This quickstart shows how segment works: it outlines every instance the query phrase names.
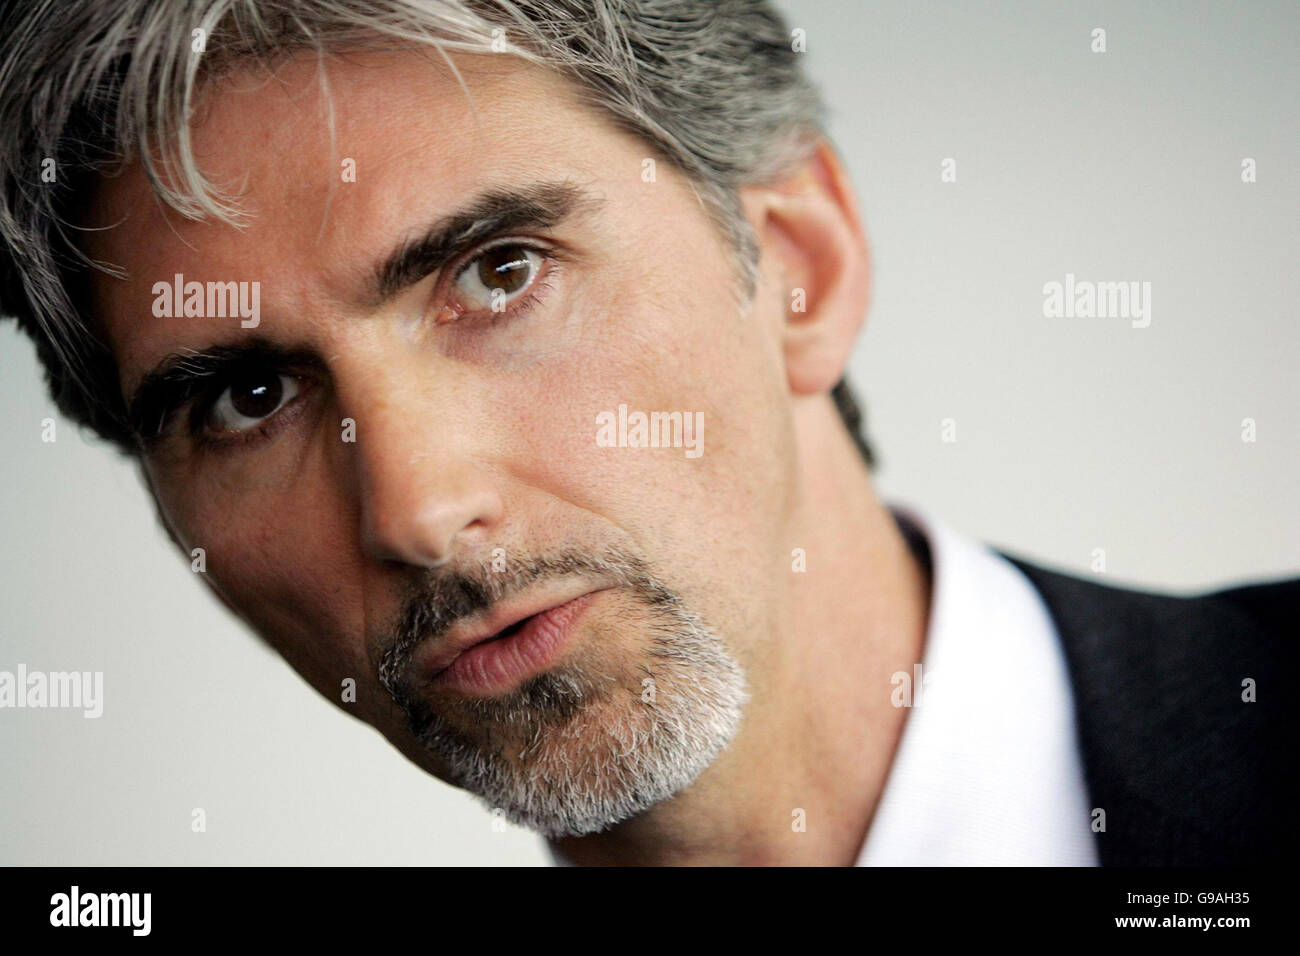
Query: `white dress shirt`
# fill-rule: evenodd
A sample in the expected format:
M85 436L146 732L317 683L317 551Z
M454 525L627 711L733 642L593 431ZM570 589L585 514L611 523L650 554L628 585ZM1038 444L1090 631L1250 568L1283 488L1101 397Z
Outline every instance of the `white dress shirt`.
M1096 866L1098 859L1074 723L1071 683L1055 626L1037 591L1017 568L984 545L960 535L910 506L893 506L892 512L925 540L930 554L932 585L919 695L913 685L912 703L883 793L857 862L858 866L1039 865ZM561 867L569 863L551 847L552 860Z
M1072 691L1064 655L1053 620L1035 588L1014 565L987 548L911 508L895 506L892 512L926 539L931 555L932 590L919 697L913 680L913 699L891 770L857 863L861 866L1036 865L1095 866L1098 859L1075 728Z

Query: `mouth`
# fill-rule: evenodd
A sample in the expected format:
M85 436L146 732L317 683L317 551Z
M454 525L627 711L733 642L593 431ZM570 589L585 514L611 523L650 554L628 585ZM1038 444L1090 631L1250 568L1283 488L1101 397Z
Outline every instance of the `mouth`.
M438 655L424 668L432 684L440 689L467 696L486 697L510 692L531 677L544 672L556 663L576 639L581 618L604 588L585 592L575 597L542 601L540 607L505 607L488 614L481 627L441 642Z

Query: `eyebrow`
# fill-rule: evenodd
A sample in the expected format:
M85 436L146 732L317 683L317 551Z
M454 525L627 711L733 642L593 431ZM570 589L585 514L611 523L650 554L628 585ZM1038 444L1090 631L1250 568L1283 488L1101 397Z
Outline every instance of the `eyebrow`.
M371 270L364 297L368 306L377 308L486 239L516 230L552 228L579 211L603 201L569 181L543 181L516 188L492 189L479 194L460 210L436 219L431 226L404 242ZM187 349L167 355L144 376L127 401L129 425L147 445L158 438L174 411L237 366L252 364L320 364L301 350L286 350L260 337L246 342L200 350Z
M600 201L572 182L536 182L523 188L492 190L481 194L463 209L440 219L418 236L406 242L375 269L370 284L369 304L378 307L409 287L442 268L450 261L477 243L496 235L519 229L552 228L580 209Z

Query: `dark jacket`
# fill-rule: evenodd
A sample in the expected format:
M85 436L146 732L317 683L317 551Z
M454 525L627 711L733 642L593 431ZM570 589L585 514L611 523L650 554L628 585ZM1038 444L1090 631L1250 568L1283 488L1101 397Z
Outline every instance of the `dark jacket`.
M1105 831L1096 833L1100 862L1109 866L1189 866L1293 862L1300 854L1300 798L1296 770L1297 635L1300 630L1300 579L1240 588L1194 597L1175 597L1115 588L1050 571L1003 554L1027 576L1044 599L1061 636L1071 678L1080 748L1092 807L1105 810ZM1255 702L1245 702L1246 680L1254 681Z

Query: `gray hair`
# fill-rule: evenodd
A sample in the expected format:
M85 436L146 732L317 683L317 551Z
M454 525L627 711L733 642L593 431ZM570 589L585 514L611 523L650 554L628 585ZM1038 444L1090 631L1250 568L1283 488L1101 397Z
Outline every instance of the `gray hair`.
M681 170L736 253L744 293L753 292L758 250L737 196L740 186L774 180L805 158L823 134L823 106L799 67L786 25L767 0L69 0L9 0L0 20L0 311L14 316L34 341L59 410L130 451L137 447L121 407L116 364L97 334L85 300L91 263L69 234L71 214L84 204L88 185L138 158L159 197L186 218L242 222L237 205L205 179L191 151L189 120L199 83L247 61L264 62L301 51L321 56L344 48L429 47L445 58L452 52L488 52L505 37L510 53L561 72L575 82L585 101L643 140ZM835 389L837 406L869 462L869 453L848 413L853 400L842 383ZM202 53L191 45L202 29ZM41 177L52 167L57 183Z
M380 644L378 679L405 715L412 735L446 771L448 780L476 795L511 820L552 838L598 832L644 811L688 787L734 739L750 696L743 667L717 632L636 553L616 548L590 553L572 550L515 559L504 572L483 561L477 568L431 571L409 589L399 624ZM573 574L613 585L626 601L619 625L637 630L648 647L644 664L629 673L597 660L571 659L506 694L484 699L441 699L436 706L427 698L429 675L420 676L414 666L416 651L430 639L442 636L459 621L539 582Z

